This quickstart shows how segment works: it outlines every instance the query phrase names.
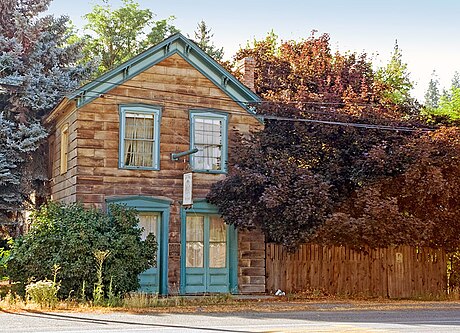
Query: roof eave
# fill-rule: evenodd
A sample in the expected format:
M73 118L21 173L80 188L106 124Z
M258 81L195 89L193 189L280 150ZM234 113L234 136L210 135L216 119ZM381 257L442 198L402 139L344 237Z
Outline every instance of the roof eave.
M115 87L120 85L148 68L177 53L196 69L209 79L231 98L250 113L254 114L252 108L249 104L259 103L261 101L260 97L253 92L239 81L212 58L199 48L195 43L178 33L168 38L163 41L99 77L66 96L68 100L75 99L78 107L85 105Z

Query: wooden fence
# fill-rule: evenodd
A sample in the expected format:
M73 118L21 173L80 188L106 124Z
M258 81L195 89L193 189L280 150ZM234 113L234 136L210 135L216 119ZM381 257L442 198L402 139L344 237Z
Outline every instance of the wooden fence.
M446 256L444 251L427 248L417 248L406 246L372 249L357 251L345 247L323 246L312 244L304 244L295 253L289 253L279 245L269 243L266 247L266 287L268 292L273 292L279 289L286 292L290 292L310 290L318 290L328 294L345 295L379 296L392 298L429 297L445 295L447 288Z

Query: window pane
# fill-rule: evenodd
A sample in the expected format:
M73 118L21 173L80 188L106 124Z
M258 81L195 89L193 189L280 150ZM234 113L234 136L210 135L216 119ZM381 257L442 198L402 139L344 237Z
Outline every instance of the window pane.
M143 231L141 237L142 240L145 240L148 234L153 233L157 238L158 223L158 219L159 217L157 213L140 213L139 216L139 227L143 229Z
M226 240L227 226L220 217L215 216L211 216L210 219L210 242L225 242Z
M220 170L222 166L221 163L222 149L222 129L223 123L221 119L217 119L194 117L194 143L196 148L198 148L198 152L194 156L194 169L211 170Z
M203 242L204 238L204 217L202 216L187 216L186 219L186 240L189 241L198 241Z
M227 230L227 226L220 217L216 216L210 216L210 224L209 222L210 230L210 238L209 263L210 267L215 268L221 268L226 267L226 250Z
M159 214L157 213L140 213L139 216L139 227L143 229L141 236L141 239L144 240L146 239L147 235L151 233L154 234L158 244L158 232Z
M203 267L203 262L204 254L203 243L197 242L187 242L186 247L186 267Z
M203 267L204 261L204 216L187 216L186 219L186 267Z
M60 173L63 174L67 171L68 167L68 163L69 137L69 131L68 126L66 123L61 130L61 137L60 158Z
M209 257L210 265L208 265L212 268L222 268L226 267L226 243L210 243Z
M129 166L152 167L154 163L154 151L155 147L154 142L154 135L155 128L154 115L145 113L130 113L125 114L124 154L124 165Z

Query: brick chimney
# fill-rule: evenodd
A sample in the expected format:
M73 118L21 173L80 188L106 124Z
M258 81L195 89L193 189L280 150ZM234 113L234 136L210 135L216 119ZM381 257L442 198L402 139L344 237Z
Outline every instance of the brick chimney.
M240 61L238 68L242 73L242 77L241 82L251 90L251 91L255 92L255 81L254 74L256 62L254 58L250 57L245 58Z

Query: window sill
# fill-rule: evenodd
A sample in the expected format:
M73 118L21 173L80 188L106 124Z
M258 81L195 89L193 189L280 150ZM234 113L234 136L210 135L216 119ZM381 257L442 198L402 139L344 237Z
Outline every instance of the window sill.
M192 169L192 172L196 173L200 173L215 174L227 174L227 170L200 170Z
M160 169L161 168L155 167L141 167L129 166L131 167L123 166L119 166L119 169L124 170L138 170L155 171L159 171Z

